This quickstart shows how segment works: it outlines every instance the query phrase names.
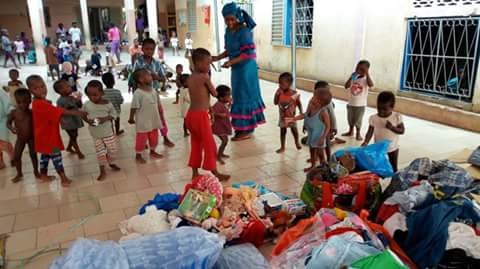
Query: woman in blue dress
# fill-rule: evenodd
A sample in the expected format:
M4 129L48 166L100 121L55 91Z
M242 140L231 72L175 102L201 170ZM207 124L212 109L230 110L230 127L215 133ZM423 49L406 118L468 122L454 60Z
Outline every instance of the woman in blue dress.
M222 65L225 68L231 68L231 81L233 102L231 110L232 121L232 125L235 131L235 137L231 139L234 141L249 139L254 130L261 124L265 123L265 117L263 113L265 106L261 95L258 74L258 69L256 59L255 47L252 30L256 25L247 12L241 9L234 3L229 3L224 6L222 11L227 27L225 34L225 52L212 58L215 62L228 57L230 59Z

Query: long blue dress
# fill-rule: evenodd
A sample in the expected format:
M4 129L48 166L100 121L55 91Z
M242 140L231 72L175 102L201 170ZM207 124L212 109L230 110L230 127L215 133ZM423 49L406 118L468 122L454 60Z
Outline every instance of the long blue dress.
M261 95L258 74L258 69L256 61L255 45L253 39L253 33L246 27L242 27L235 31L231 31L227 29L225 35L225 42L226 50L230 59L241 57L245 59L241 62L231 67L231 80L233 103L231 109L232 125L237 133L242 132L251 133L260 124L265 123L265 117L263 113L265 106Z

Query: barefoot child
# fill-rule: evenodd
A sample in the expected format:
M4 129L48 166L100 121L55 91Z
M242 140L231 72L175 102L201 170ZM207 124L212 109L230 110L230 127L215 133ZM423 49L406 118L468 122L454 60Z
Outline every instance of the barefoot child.
M217 101L211 109L214 119L212 129L214 134L221 140L221 144L218 150L217 159L221 164L225 164L222 158L229 158L229 156L224 154L224 151L227 145L229 136L232 135L232 129L230 113L230 105L232 101L231 96L231 91L229 87L224 85L221 85L216 88L217 94Z
M177 64L176 67L176 77L175 82L177 87L176 98L175 102L172 104L178 104L179 102L179 98L180 90L181 86L182 86L180 82L180 78L183 73L183 66L181 64Z
M363 118L367 104L368 95L369 89L374 86L373 82L369 74L370 63L366 60L362 60L357 64L355 72L350 76L345 85L345 88L349 90L349 94L350 96L347 108L349 131L341 135L346 136L354 136L354 127L356 132L356 140L360 141L364 139L361 136L361 130Z
M189 135L188 130L186 126L186 122L185 120L190 104L190 99L188 87L188 80L191 76L187 74L182 74L179 79L180 84L179 93L180 94L179 99L181 115L183 119L183 125L184 137L190 136Z
M328 115L330 119L330 132L326 139L326 146L325 150L327 161L330 161L331 155L332 154L331 149L335 140L335 137L337 133L337 124L336 117L334 109L334 104L332 100L327 106L327 109ZM330 88L328 83L324 81L318 81L315 85L315 89L320 89L318 90L327 91L331 96Z
M76 73L74 72L72 64L69 62L64 62L62 65L62 69L63 73L61 76L61 80L63 80L67 81L70 86L71 87L73 92L77 92L79 87L78 82L78 77Z
M293 76L287 72L281 74L279 78L279 85L280 87L277 91L274 98L274 104L279 106L279 123L280 131L281 147L275 152L279 153L283 153L285 150L285 144L286 138L287 128L290 128L294 138L296 147L299 151L301 149L301 145L299 141L299 136L297 127L295 121L287 123L285 122L285 118L294 118L298 107L300 114L303 114L303 111L299 93L291 88L293 80Z
M186 123L191 135L191 150L190 154L189 165L192 169L192 179L199 175L198 169L202 167L205 170L209 170L220 180L228 180L231 176L218 173L216 166L216 146L213 135L209 117L210 101L210 95L215 96L217 95L215 88L212 84L208 75L210 64L212 59L210 53L206 50L201 48L193 51L192 59L194 64L194 70L188 82L189 93L191 100L191 105L186 117Z
M64 148L59 129L60 123L62 117L71 115L76 116L86 117L86 112L73 110L67 110L53 106L50 102L46 100L47 92L47 88L45 83L41 77L37 75L32 75L27 78L27 85L30 92L34 97L32 104L33 126L34 131L35 151L41 154L40 161L40 179L43 181L49 181L55 178L47 175L49 161L52 160L56 170L61 179L62 186L67 187L72 181L65 176L61 152Z
M61 126L64 131L68 134L69 138L69 142L66 151L73 154L77 155L79 159L84 159L85 157L81 151L78 144L77 140L78 136L78 129L84 127L82 119L78 116L63 116L61 120ZM56 103L58 107L66 109L64 110L76 111L80 110L82 106L81 99L76 98L72 96L72 89L66 80L59 80L54 83L53 87L56 93L60 95Z
M0 169L6 168L6 166L3 160L3 152L6 152L9 156L11 161L13 161L13 147L9 140L9 133L7 127L8 119L10 112L12 108L9 97L5 91L0 90Z
M377 98L377 114L371 116L369 120L369 128L362 146L367 146L373 135L375 142L386 140L390 141L388 152L388 156L394 172L397 172L398 167L399 145L399 135L404 135L405 129L403 122L402 117L399 113L393 111L395 106L395 96L392 92L384 91L379 94Z
M115 132L117 136L122 134L125 132L124 131L120 129L120 123L121 105L123 104L124 100L120 90L114 88L115 83L115 79L113 74L109 72L108 72L102 75L102 82L105 84L106 88L103 92L103 98L109 102L113 105L116 111L115 126Z
M152 75L147 69L138 69L133 75L137 88L134 93L131 106L129 121L130 124L135 124L136 130L135 146L136 154L136 161L139 163L146 163L142 156L142 154L146 147L148 140L150 151L150 156L154 158L162 158L163 156L155 151L158 144L158 131L162 126L159 112L161 108L160 99L156 91L152 87Z
M40 174L38 170L38 161L34 146L32 112L30 108L31 101L31 93L26 89L20 89L15 92L15 96L17 104L17 107L10 113L7 124L9 130L13 133L17 135L14 151L14 163L17 171L17 175L12 180L13 183L19 182L23 179L22 164L22 156L26 145L28 145L28 149L31 160L32 161L33 171L36 178L40 178Z
M106 176L105 166L108 165L115 171L119 171L120 169L114 162L117 151L117 142L112 123L117 117L116 110L113 104L103 98L104 94L103 87L100 81L96 80L92 80L86 85L85 92L89 99L84 105L83 110L88 113L87 122L89 125L89 132L94 140L97 158L99 163L100 174L96 180L100 181L104 180Z
M10 69L9 71L9 75L10 81L8 82L8 86L5 87L5 89L9 94L10 99L10 103L14 106L16 106L15 91L21 88L25 88L25 87L20 79L19 81L19 71L16 69Z
M332 96L330 92L318 87L314 92L314 95L309 102L307 109L305 113L294 118L296 120L304 119L304 124L308 134L307 144L310 150L310 160L311 166L305 169L306 173L315 167L317 158L318 157L321 164L326 162L325 151L327 137L330 135L330 120L327 108L328 104L331 102ZM287 119L287 123L291 120Z

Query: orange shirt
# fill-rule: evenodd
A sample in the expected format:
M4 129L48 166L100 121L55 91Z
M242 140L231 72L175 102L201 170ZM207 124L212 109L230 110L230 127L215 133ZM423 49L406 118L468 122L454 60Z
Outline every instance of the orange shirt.
M54 106L46 100L34 99L32 103L32 109L34 133L35 151L42 154L51 154L63 150L64 146L60 134L60 121L65 109Z

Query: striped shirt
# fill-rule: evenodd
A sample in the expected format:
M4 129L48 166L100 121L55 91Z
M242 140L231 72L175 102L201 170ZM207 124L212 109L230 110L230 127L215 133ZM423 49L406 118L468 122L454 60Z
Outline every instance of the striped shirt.
M104 90L104 99L110 102L114 107L118 115L119 116L120 116L121 108L121 104L123 104L124 100L120 90L116 89L110 89L108 88Z

